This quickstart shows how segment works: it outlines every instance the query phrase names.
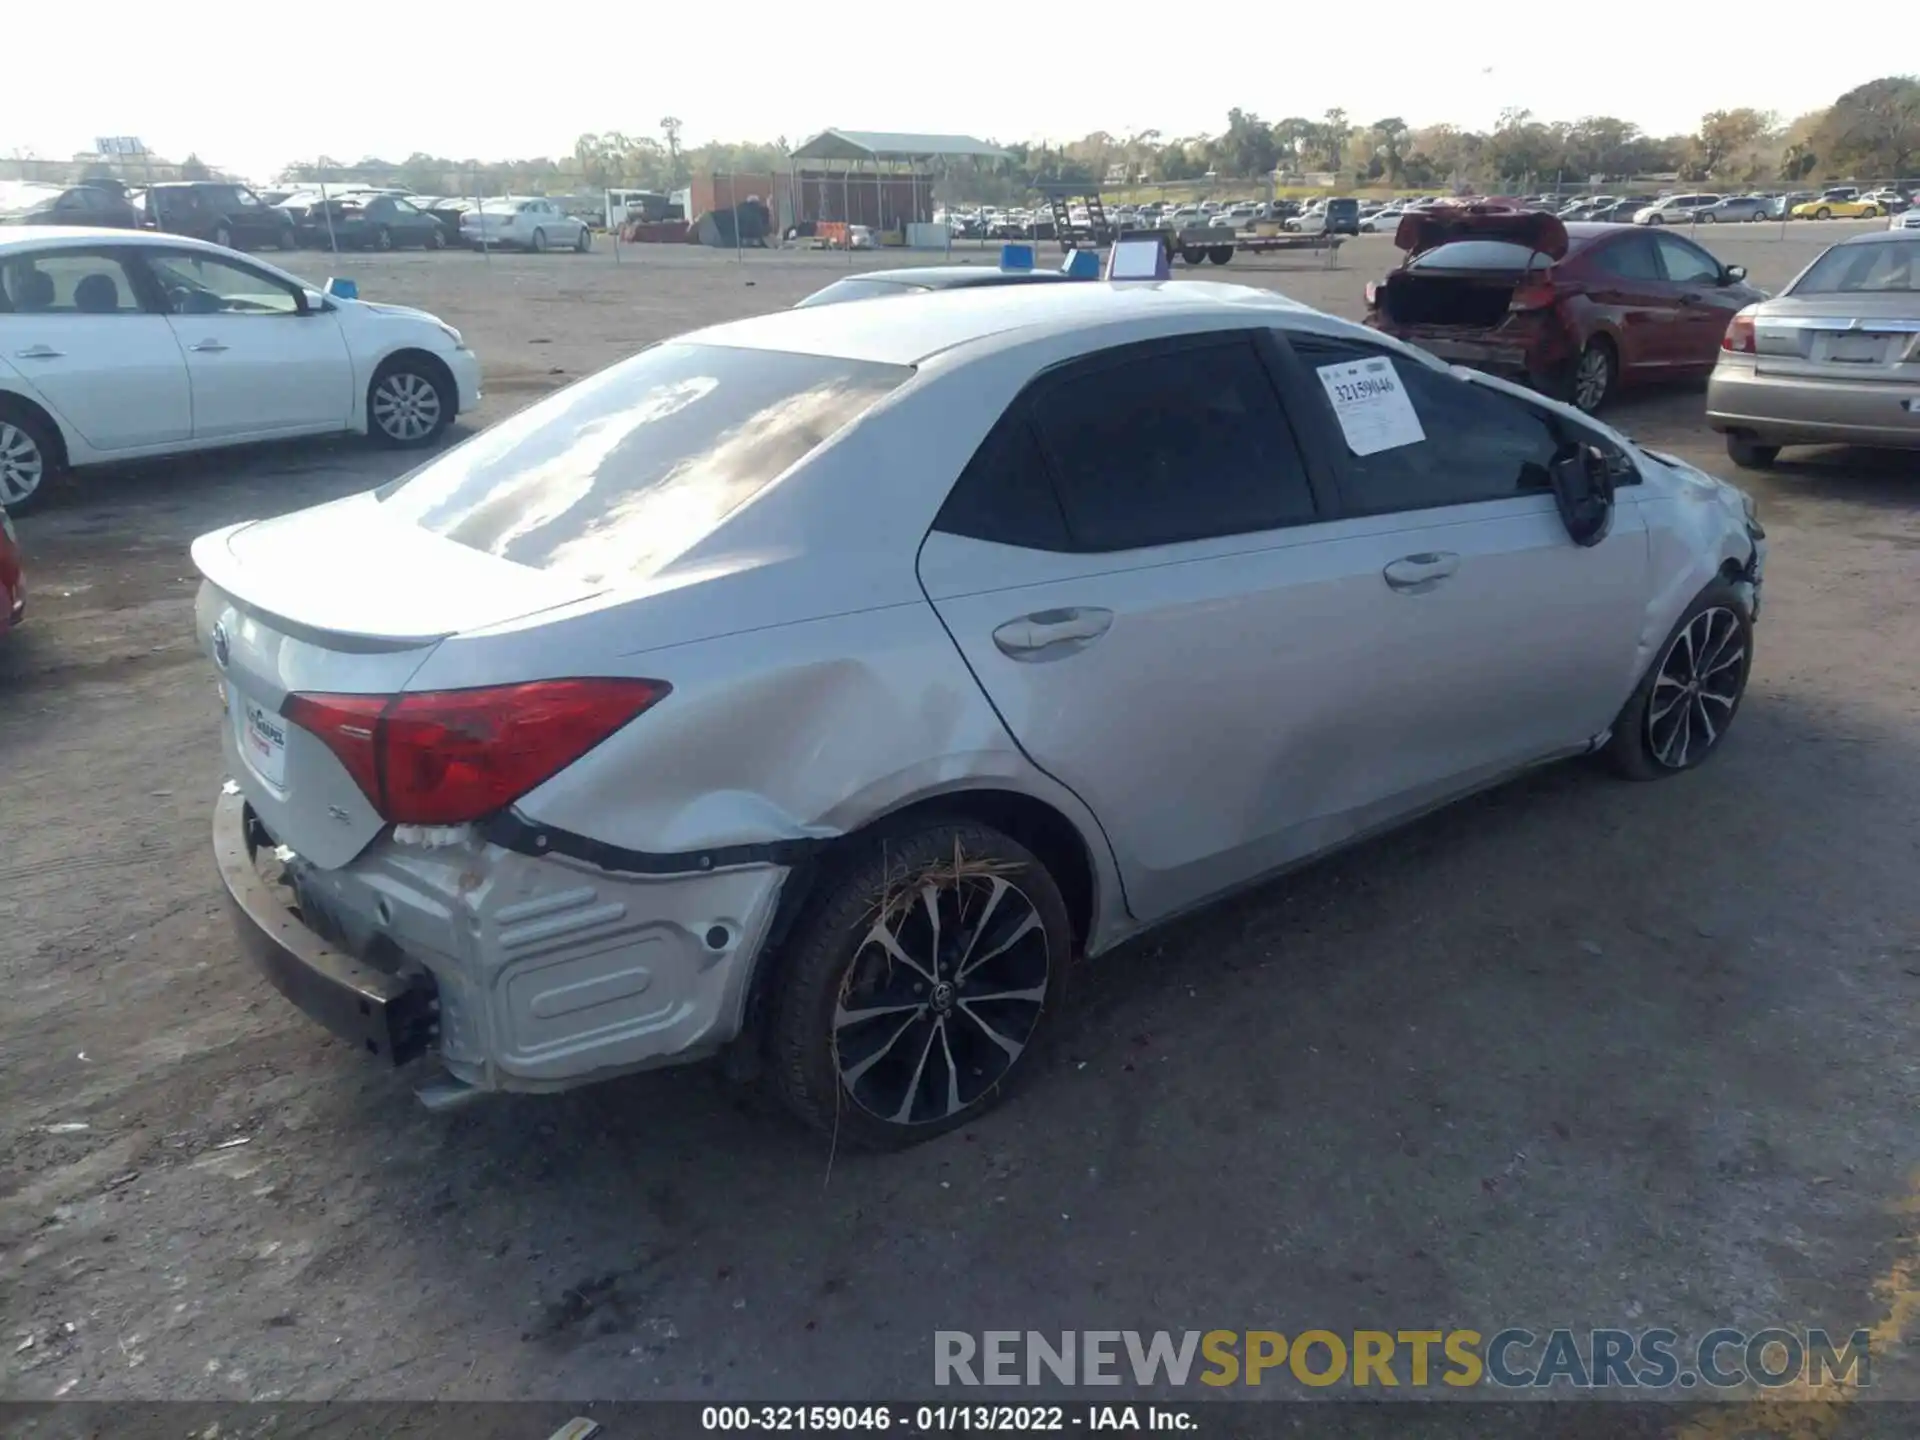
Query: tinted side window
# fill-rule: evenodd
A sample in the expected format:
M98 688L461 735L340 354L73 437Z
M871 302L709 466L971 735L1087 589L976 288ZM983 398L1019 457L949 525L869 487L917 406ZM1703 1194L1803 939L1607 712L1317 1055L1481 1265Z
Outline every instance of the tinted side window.
M1074 547L1023 398L996 425L960 476L937 517L934 528L952 534L1032 549L1070 552Z
M1702 250L1677 237L1663 234L1656 237L1667 278L1674 283L1717 283L1721 272L1718 262Z
M1624 278L1657 281L1664 278L1653 239L1645 234L1635 234L1606 244L1595 258L1596 265L1606 273Z
M1117 551L1276 528L1314 519L1314 508L1301 457L1251 337L1235 337L1226 341L1152 350L1081 368L1046 383L1035 399L1034 418L1076 549L1088 551Z
M1412 361L1391 357L1392 364L1419 420L1424 439L1362 457L1348 453L1344 458L1344 483L1348 505L1357 513L1385 513L1500 499L1549 488L1548 468L1559 446L1546 417L1516 399ZM1294 334L1288 336L1296 353L1310 367L1351 363L1388 353L1368 345L1325 337ZM1323 390L1305 400L1332 407Z

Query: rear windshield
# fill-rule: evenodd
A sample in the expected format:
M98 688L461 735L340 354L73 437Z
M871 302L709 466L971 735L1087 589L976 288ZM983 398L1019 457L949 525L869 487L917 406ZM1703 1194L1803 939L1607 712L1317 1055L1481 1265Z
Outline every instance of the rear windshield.
M801 308L891 296L923 290L928 287L907 284L898 281L865 277L854 277L838 281L800 302L795 308Z
M1349 199L1332 199L1327 204L1327 214L1348 214L1357 213L1359 205L1357 200Z
M912 376L912 368L782 352L664 343L528 408L377 492L396 516L478 551L597 584L643 579L673 561L792 466Z
M1410 267L1443 270L1519 271L1550 268L1554 263L1553 257L1514 242L1482 239L1466 239L1444 243L1420 254L1411 261Z
M1915 238L1836 245L1816 260L1790 293L1795 294L1842 293L1920 293L1920 235Z

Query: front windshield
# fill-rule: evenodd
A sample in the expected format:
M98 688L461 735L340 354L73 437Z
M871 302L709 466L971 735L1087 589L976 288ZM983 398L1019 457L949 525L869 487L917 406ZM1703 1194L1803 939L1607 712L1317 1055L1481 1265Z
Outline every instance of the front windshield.
M1912 238L1836 245L1820 256L1788 293L1797 294L1887 293L1908 294L1920 292L1920 234Z

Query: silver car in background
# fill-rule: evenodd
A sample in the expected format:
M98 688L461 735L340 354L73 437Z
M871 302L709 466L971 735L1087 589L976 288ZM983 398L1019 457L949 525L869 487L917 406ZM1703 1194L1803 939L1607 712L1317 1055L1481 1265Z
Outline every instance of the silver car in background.
M1771 197L1756 194L1752 195L1723 197L1711 204L1698 207L1692 214L1698 223L1749 223L1762 221L1770 217Z
M1739 311L1730 322L1707 391L1708 424L1725 436L1729 457L1745 468L1768 468L1785 445L1832 443L1920 450L1920 228L1861 234L1828 248L1777 296Z
M434 1054L447 1073L426 1096L553 1090L719 1052L760 1067L799 1117L847 1142L899 1146L969 1121L1030 1069L1074 963L1211 900L1542 763L1597 751L1633 779L1683 773L1718 751L1745 693L1766 551L1751 502L1739 491L1554 402L1265 292L1214 284L1083 284L975 289L777 312L664 342L536 404L379 490L200 538L197 634L222 683L228 784L215 809L214 846L242 940L274 984L310 1015L383 1061Z

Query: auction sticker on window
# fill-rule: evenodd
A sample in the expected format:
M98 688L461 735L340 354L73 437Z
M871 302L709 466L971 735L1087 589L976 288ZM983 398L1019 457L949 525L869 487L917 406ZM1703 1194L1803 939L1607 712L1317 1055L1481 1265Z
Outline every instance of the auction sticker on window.
M1334 409L1349 448L1357 456L1365 456L1422 441L1426 438L1421 423L1389 357L1377 357L1364 360L1317 367L1317 372Z

